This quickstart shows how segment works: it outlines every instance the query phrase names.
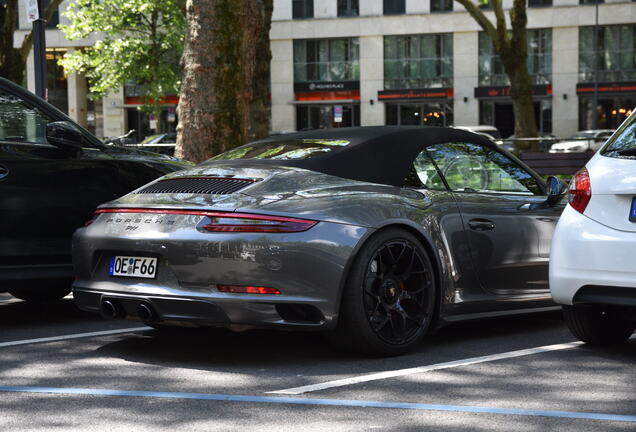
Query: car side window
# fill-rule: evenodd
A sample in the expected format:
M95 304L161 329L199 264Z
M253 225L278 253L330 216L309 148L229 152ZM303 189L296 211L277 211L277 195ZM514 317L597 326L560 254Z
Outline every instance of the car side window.
M409 176L413 178L410 183L419 183L418 187L422 187L433 190L448 190L441 177L435 164L426 150L418 155L414 161L413 168Z
M526 195L543 195L543 190L534 177L505 155L482 145L470 143L445 143L429 146L424 151L438 168L437 173L429 176L430 170L418 171L418 175L424 184L425 179L432 184L442 181L440 174L444 177L450 189L454 191L467 192L499 193Z
M6 141L39 144L47 144L46 135L46 125L53 120L35 108L31 107L27 104L19 97L0 89L0 141Z

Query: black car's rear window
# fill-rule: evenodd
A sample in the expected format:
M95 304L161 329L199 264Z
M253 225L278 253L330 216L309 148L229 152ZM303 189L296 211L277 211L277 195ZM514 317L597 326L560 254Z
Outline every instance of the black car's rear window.
M245 145L220 154L210 159L213 160L259 159L283 160L307 159L324 154L338 148L348 145L350 141L344 140L318 139L298 139L296 140L286 140L267 142L258 142Z
M613 139L610 140L601 152L601 154L608 157L623 158L636 158L636 113L628 118L620 127Z

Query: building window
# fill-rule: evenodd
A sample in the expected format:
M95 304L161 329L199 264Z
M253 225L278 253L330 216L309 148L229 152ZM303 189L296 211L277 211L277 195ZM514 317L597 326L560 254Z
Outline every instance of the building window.
M48 93L48 101L62 111L68 114L68 87L67 76L63 67L59 65L59 60L63 58L66 52L66 49L54 49L50 48L46 50L46 57L47 79L46 85Z
M551 29L534 29L527 31L528 53L527 62L528 70L534 85L550 84L552 72L552 33ZM479 86L506 86L510 85L509 80L499 56L495 51L490 37L485 32L479 32Z
M294 82L300 82L323 81L327 82L340 81L359 81L359 43L357 38L343 38L341 39L320 39L294 40Z
M313 0L292 0L292 15L293 19L300 19L313 18L314 15Z
M580 27L579 32L579 82L594 82L595 63L598 82L632 81L636 80L636 25L614 25L612 26L599 26L597 34L597 51L594 53L594 27Z
M317 129L360 126L360 106L357 102L352 104L342 104L296 105L296 124L297 130Z
M593 5L598 3L599 4L603 4L604 2L604 0L579 0L579 4L582 5Z
M453 10L453 0L431 0L430 3L430 8L431 12L449 12Z
M633 94L615 95L606 95L602 94L598 96L596 108L594 108L593 96L579 96L579 130L594 129L594 118L596 115L596 128L601 129L615 129L631 114L633 109L636 105L636 98Z
M453 87L453 64L452 33L440 34L413 35L403 36L384 36L384 63L385 89L398 89L444 87Z
M453 116L452 103L442 102L407 102L403 103L386 103L386 125L410 125L433 126L449 126L453 124Z
M405 0L383 0L383 11L384 15L390 15L405 14Z
M337 11L338 17L359 16L359 0L338 0L337 6L338 10Z
M551 7L552 5L552 0L528 0L528 7Z
M56 28L59 23L59 9L56 9L53 14L51 18L51 19L46 22L46 28L53 29L51 28ZM42 0L41 5L42 9L41 10L43 16L44 12L44 11L51 1L52 0Z

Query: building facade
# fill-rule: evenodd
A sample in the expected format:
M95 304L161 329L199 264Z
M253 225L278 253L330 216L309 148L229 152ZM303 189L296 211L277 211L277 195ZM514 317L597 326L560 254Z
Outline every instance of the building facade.
M459 3L449 0L274 0L274 13L271 32L272 64L272 130L299 130L307 128L394 124L409 125L495 125L505 137L514 132L514 118L507 77L489 39ZM534 84L535 110L539 131L565 137L578 130L591 128L597 115L596 128L615 128L636 105L636 3L624 0L600 0L598 5L588 0L528 0L528 68ZM504 9L510 9L513 0L504 0ZM595 87L597 92L597 107L592 106Z
M489 39L459 3L449 0L275 0L270 36L272 55L271 69L272 131L284 131L331 127L395 124L404 125L495 125L504 137L513 133L514 118L507 77ZM528 0L528 68L534 84L535 113L540 131L562 137L583 129L616 127L636 105L636 2L626 0L545 0ZM67 51L91 45L99 36L80 41L68 41L55 26L66 19L60 13L49 24L46 32L49 100L100 137L121 135L130 129L137 129L139 139L153 132L159 120L163 130L174 131L176 96L166 96L163 117L154 120L136 110L140 102L134 86L128 86L95 101L89 97L85 78L77 74L67 76L55 61ZM13 45L18 46L30 27L22 12L24 0L20 0L19 27ZM27 83L34 90L33 57L28 60ZM510 9L513 0L504 0L504 9ZM66 8L70 2L65 0L59 10ZM594 92L598 101L594 107Z

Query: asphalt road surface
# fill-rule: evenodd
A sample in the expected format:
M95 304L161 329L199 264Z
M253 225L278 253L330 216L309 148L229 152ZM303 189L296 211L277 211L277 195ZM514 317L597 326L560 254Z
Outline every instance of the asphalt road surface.
M78 311L71 298L45 305L31 305L0 293L0 431L245 431L366 430L415 431L636 431L636 335L624 346L613 348L590 348L576 342L555 313L455 324L427 338L415 353L396 358L369 358L335 351L316 333L253 331L240 333L189 330L166 335L132 322L107 320Z

